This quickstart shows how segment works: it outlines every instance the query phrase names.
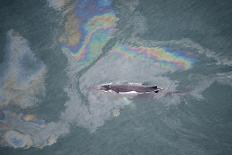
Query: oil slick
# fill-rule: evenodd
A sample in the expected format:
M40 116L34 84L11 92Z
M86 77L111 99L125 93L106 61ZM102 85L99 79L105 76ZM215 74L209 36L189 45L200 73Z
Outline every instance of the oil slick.
M5 63L1 64L4 69L0 71L2 75L0 79L0 108L9 105L15 105L24 108L30 107L36 105L38 100L37 96L43 96L45 91L45 78L47 71L46 66L39 60L35 56L29 45L28 41L24 38L18 33L11 29L7 34L7 41L6 50Z

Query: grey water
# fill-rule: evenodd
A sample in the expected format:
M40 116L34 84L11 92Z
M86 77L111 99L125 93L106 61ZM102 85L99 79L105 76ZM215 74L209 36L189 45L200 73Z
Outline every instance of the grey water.
M135 154L139 155L143 154L176 155L184 154L197 155L201 154L218 155L227 155L232 154L232 89L230 85L223 84L215 82L201 94L206 98L202 100L188 99L187 101L183 100L180 104L169 106L164 104L158 103L151 98L140 98L138 97L133 100L135 107L129 106L122 110L120 116L106 122L93 133L91 133L83 127L77 127L73 126L70 133L63 137L58 139L57 143L43 148L17 149L5 147L0 147L0 155L54 154L59 155L70 154L97 154L101 155L106 154ZM64 107L64 103L69 99L63 88L67 85L68 79L65 70L67 63L67 59L63 54L58 44L54 41L62 32L62 26L63 22L61 14L48 7L46 1L26 0L22 1L16 0L9 0L0 2L0 63L4 61L6 37L7 30L13 29L18 32L30 42L30 46L37 57L44 62L48 69L48 73L45 80L46 86L46 95L43 97L38 106L25 110L38 115L44 119L50 121L56 121ZM221 1L211 0L204 1L196 0L177 0L173 1L159 0L141 0L138 5L135 11L140 13L146 19L146 30L143 32L137 32L138 36L144 40L167 41L188 38L206 48L226 57L231 57L232 39L232 3L228 0ZM120 2L116 0L112 3L120 19L119 26L122 30L126 34L120 34L115 38L122 41L128 39L130 35L129 30L133 31L142 29L140 25L135 25L124 30L124 26L127 24L126 8L119 8ZM231 72L232 66L211 66L205 69L203 63L190 71L201 75L207 75L208 72L218 73ZM177 73L169 76L183 82L184 84L190 82L186 79L187 73ZM112 47L114 43L108 43L108 49Z

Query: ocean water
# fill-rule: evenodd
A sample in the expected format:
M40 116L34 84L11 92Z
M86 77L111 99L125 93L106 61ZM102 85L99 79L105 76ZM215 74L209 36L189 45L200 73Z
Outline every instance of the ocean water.
M165 155L169 154L226 155L232 153L232 66L231 53L232 5L230 1L219 1L214 0L202 1L179 0L173 1L149 0L111 0L45 0L41 1L31 0L18 1L14 0L0 1L0 132L0 155L29 154L54 154L58 155L69 154L97 154L101 155L106 154L158 154ZM108 83L129 82L144 83L164 88L159 94L128 96L102 92L95 88L100 84Z

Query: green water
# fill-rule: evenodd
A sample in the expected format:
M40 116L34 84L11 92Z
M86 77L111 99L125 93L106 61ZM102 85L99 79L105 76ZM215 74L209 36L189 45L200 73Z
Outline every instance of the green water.
M162 155L175 154L179 155L183 154L202 155L209 154L226 155L232 153L232 102L232 87L228 84L231 80L231 76L226 83L216 80L200 94L205 98L200 100L193 97L181 99L180 103L168 105L172 98L167 98L164 102L155 100L151 97L135 97L132 104L124 107L121 112L119 117L104 120L104 125L99 126L96 131L91 132L83 126L77 125L73 122L70 123L70 132L64 136L61 136L55 144L43 148L15 149L7 147L0 147L0 154L4 155L51 154L61 155L68 154L97 154L102 155L117 154L135 154L139 155L144 154L157 154ZM127 6L121 6L122 2L117 0L113 2L113 7L119 20L117 27L119 30L105 46L103 50L103 54L87 67L82 70L76 77L79 78L92 73L94 69L98 69L98 63L117 42L124 42L133 39L134 35L142 40L157 41L162 41L179 40L187 38L205 48L215 52L219 56L231 58L231 48L232 10L231 12L232 3L228 1L189 1L179 0L171 2L158 0L152 1L147 0L139 2L135 10L130 11ZM0 3L0 62L4 61L5 50L7 42L6 38L6 34L11 28L28 40L31 48L35 54L46 66L48 70L45 80L46 86L45 96L42 97L37 106L22 110L28 112L36 114L47 122L59 120L61 113L65 111L65 103L70 99L64 89L68 84L70 80L68 77L66 68L68 63L66 56L62 52L57 38L63 33L64 16L60 12L48 7L47 1L24 1L10 0ZM192 89L200 81L215 77L219 73L223 73L222 79L229 75L232 70L231 65L216 65L216 61L209 58L202 58L194 67L185 72L166 73L169 78L180 82L180 87L191 86ZM144 17L146 24L138 24L141 19L131 24L130 21L139 16ZM9 107L5 109L16 111L21 111L14 107ZM111 65L107 66L111 71ZM78 89L82 89L79 85ZM95 78L99 76L92 76Z

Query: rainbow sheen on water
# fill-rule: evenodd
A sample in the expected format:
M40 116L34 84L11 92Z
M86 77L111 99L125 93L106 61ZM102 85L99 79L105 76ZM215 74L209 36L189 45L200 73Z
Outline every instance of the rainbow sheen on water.
M125 57L127 57L129 59L142 59L145 61L149 61L147 60L154 61L160 64L161 67L166 68L171 68L181 70L187 70L191 68L196 61L196 59L191 56L186 53L188 52L176 51L169 48L157 47L142 47L144 46L135 47L128 45L126 45L118 44L112 51L122 55Z
M110 13L102 14L104 15L95 16L87 22L84 28L82 29L81 34L84 38L77 46L73 47L66 45L64 45L62 49L67 52L71 52L75 60L82 64L88 63L94 60L102 51L103 46L108 42L115 30L117 19L113 12L108 12Z

